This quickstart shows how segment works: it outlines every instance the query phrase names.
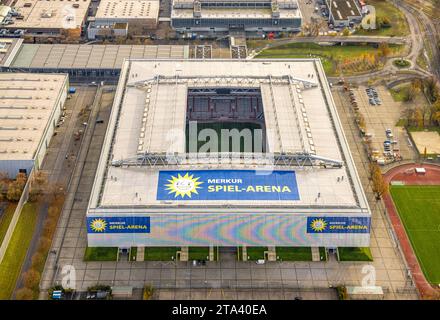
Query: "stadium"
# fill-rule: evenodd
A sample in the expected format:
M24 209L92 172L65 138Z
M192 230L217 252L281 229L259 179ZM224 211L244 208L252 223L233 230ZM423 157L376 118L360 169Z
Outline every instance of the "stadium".
M370 240L370 210L347 144L320 60L316 59L242 60L208 60L128 59L123 65L87 211L88 247L120 247L179 246L184 247L207 246L231 247L238 246L368 247Z

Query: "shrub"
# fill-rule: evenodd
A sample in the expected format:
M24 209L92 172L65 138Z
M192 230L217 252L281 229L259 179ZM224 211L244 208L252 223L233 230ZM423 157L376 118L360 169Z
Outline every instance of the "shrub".
M18 289L15 296L17 300L33 300L34 294L32 290L28 288L25 287L23 288Z
M51 244L51 240L49 238L45 237L41 237L38 244L38 252L44 255L45 255L50 248Z
M23 280L24 283L26 287L34 289L35 288L39 285L40 280L41 276L39 272L34 269L29 269L28 271L24 273Z
M42 265L43 264L45 259L43 254L39 252L36 252L32 257L32 267L35 268Z

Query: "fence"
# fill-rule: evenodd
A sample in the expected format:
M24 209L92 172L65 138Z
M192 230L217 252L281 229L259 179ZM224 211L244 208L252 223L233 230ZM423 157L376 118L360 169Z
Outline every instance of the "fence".
M31 173L30 173L18 203L6 233L0 247L0 263L2 262L6 252L16 226L21 214L24 205L27 201L29 196L30 185L34 175L34 170L31 170Z

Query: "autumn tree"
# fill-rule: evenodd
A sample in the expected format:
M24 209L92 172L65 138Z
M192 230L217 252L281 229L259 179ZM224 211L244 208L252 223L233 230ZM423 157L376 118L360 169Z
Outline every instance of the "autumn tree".
M383 42L381 43L380 43L379 47L379 51L382 57L388 57L390 55L391 51L388 44L389 43Z
M9 183L6 197L9 201L17 201L20 199L22 192L21 184L20 183L16 181L13 181Z
M388 185L383 178L381 171L378 165L376 164L371 164L370 167L370 171L372 183L372 187L373 191L376 195L376 198L379 199L385 194L388 192Z

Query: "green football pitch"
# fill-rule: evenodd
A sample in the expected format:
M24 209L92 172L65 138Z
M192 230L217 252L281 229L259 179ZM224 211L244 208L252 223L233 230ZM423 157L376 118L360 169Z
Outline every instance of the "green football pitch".
M390 191L395 204L410 240L427 280L433 284L440 284L440 186L391 186Z

